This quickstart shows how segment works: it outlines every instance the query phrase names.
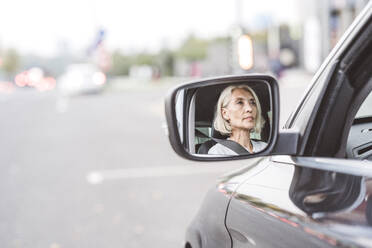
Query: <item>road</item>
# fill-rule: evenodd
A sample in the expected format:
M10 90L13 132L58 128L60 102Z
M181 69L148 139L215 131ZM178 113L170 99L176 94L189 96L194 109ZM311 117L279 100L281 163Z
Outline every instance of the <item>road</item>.
M196 213L206 192L214 183L217 177L225 172L242 167L245 162L241 161L225 163L218 166L208 163L199 163L187 161L179 157L172 151L162 125L164 124L163 99L168 86L149 89L133 89L122 91L108 91L100 95L88 95L61 99L56 92L42 93L30 90L19 90L10 95L0 95L0 110L3 117L0 123L0 134L1 160L0 188L2 199L0 203L0 247L45 247L49 248L78 247L164 247L181 247L186 227ZM295 85L289 81L281 84L282 96L287 99L283 109L286 116L301 96L306 83Z

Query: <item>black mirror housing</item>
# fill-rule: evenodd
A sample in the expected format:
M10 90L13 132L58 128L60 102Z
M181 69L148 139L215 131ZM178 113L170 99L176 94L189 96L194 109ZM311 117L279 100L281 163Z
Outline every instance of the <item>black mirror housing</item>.
M177 154L187 159L198 161L222 161L249 158L260 156L271 155L275 149L275 145L278 138L279 108L279 95L278 84L275 78L268 75L253 74L248 75L228 76L204 79L191 82L177 86L170 90L166 98L165 109L169 138L172 147ZM216 110L216 104L218 96L222 90L230 86L240 86L244 84L248 86L256 91L256 95L263 99L262 109L270 114L265 123L270 123L270 129L267 133L264 138L266 142L266 147L258 152L243 154L236 156L211 156L208 154L198 154L196 148L199 145L193 140L202 139L214 139L207 136L211 134L213 113L212 107ZM269 110L264 104L270 101Z

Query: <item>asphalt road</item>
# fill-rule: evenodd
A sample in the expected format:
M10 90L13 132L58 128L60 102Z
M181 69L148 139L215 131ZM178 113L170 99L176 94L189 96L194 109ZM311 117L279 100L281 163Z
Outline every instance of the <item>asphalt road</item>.
M0 247L45 247L49 248L78 247L160 247L164 248L181 247L186 227L196 213L208 188L212 186L219 175L245 165L244 161L221 163L217 166L209 163L195 163L179 158L172 150L162 127L164 123L163 100L167 86L145 90L108 91L100 95L88 95L61 99L56 92L40 93L30 90L19 90L10 95L0 95L0 111L3 117L0 123L0 146L1 150L0 163L2 171L0 175ZM299 99L306 84L292 85L289 80L287 84L282 84L282 94L293 96L283 105L287 116Z

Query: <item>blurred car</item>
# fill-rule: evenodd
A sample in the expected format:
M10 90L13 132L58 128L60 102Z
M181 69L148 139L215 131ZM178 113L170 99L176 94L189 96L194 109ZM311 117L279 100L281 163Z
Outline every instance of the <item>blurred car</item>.
M21 72L16 75L15 80L15 84L19 87L21 88L26 87L34 88L40 92L54 90L56 86L56 80L51 76L45 76L45 74L42 68L37 67L33 67L33 68Z
M87 64L72 64L68 66L64 74L60 76L57 82L57 87L61 94L66 95L86 94L95 93L99 93L103 91L106 80L106 76L96 65L85 63Z
M245 159L247 166L221 178L208 193L197 215L187 230L184 248L248 247L372 247L372 68L372 2L369 2L364 10L354 22L328 57L314 77L311 85L296 109L291 115L283 128L279 130L279 95L278 84L275 79L267 75L246 75L221 77L192 82L172 89L166 100L166 114L171 144L176 153L185 158L198 161L221 161ZM254 153L237 153L233 155L210 155L205 152L200 153L200 147L212 142L222 144L223 137L214 137L213 112L221 87L245 84L252 88L261 86L259 97L266 106L266 113L271 113L265 122L269 124L269 129L261 139L267 143L266 149Z

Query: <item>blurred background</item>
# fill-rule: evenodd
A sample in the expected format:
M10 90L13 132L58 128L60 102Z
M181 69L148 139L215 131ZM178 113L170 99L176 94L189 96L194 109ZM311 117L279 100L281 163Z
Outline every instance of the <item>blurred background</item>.
M166 134L163 100L169 88L193 79L231 74L266 73L273 75L279 80L281 103L280 123L283 124L302 96L313 75L344 32L368 1L364 0L272 0L252 1L248 0L222 1L203 0L173 1L169 0L124 2L110 0L78 1L13 0L2 2L0 20L0 109L2 117L0 124L0 163L2 170L0 177L0 247L182 247L185 230L197 211L206 192L221 174L244 166L246 161L212 164L186 161L176 156L169 145Z

